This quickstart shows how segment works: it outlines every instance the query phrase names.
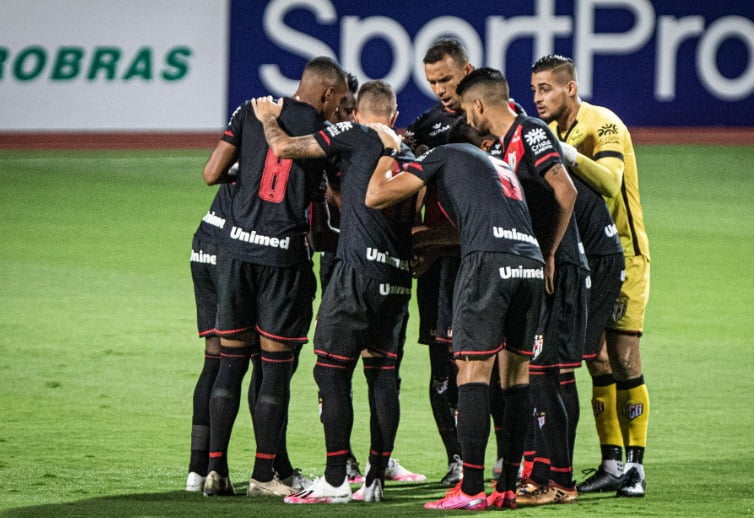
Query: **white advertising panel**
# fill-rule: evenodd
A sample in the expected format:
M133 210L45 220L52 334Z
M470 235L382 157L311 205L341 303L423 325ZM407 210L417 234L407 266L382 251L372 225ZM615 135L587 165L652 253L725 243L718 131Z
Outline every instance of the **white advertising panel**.
M2 0L0 22L0 131L38 130L185 131L215 130L224 126L226 119L228 60L229 0L131 0L118 2L99 0Z

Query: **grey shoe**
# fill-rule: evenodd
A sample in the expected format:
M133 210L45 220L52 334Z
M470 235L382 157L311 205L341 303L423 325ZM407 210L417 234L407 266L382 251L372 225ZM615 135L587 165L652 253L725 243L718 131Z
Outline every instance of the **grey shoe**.
M284 497L293 494L295 491L289 486L285 484L275 475L272 480L265 482L258 481L252 478L249 483L247 494L248 497L263 496L271 496Z
M282 483L288 486L296 492L307 489L312 485L313 482L314 481L303 475L300 469L296 468L290 476L282 480Z
M203 488L203 494L206 496L229 496L236 495L232 484L228 477L222 477L215 471L211 471L206 477Z
M453 461L449 463L447 472L445 476L441 479L441 483L446 486L454 486L463 479L463 464L460 456L456 454L453 457Z
M584 474L590 474L592 475L576 486L579 493L592 493L610 491L616 491L621 487L624 480L624 475L616 476L604 471L602 465L597 469L589 469L584 471Z

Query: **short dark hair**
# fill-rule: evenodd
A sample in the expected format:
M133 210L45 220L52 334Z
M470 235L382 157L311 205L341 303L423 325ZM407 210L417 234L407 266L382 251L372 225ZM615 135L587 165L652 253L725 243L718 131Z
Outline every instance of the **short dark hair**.
M309 75L307 74L317 75L334 83L342 82L347 83L347 78L346 73L340 65L336 61L329 57L323 56L312 58L306 65L305 64L303 75Z
M432 64L441 61L446 55L451 57L454 61L460 65L464 65L470 61L466 50L461 41L455 38L442 38L435 41L427 50L423 59L423 64Z
M532 73L536 73L544 71L553 71L554 74L561 76L561 75L568 81L576 79L575 65L573 59L557 54L549 54L538 59L532 66Z
M357 77L353 74L349 72L346 72L348 89L351 93L356 94L358 91L359 85L359 81Z
M359 111L369 112L376 115L388 117L392 116L396 109L396 95L391 85L384 81L380 80L372 80L364 83L359 89L357 99L357 107Z
M485 87L483 97L493 102L507 103L509 98L509 87L507 81L501 71L488 67L484 67L473 70L461 80L456 89L457 95L462 96L470 90L480 87Z
M477 147L481 146L482 141L488 139L495 140L497 137L488 132L483 135L479 130L469 125L464 114L453 122L448 132L448 143L471 143Z

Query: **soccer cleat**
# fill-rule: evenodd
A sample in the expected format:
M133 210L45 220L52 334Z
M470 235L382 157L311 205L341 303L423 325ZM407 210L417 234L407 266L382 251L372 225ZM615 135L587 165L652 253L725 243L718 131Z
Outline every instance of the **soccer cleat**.
M364 482L364 477L360 471L358 462L352 457L348 457L346 465L346 470L347 476L349 483L354 484L359 484Z
M187 478L185 490L188 492L202 492L206 478L198 473L194 472L190 472Z
M490 508L508 509L515 510L517 505L515 492L511 490L500 492L495 489L487 498L487 506Z
M412 472L403 467L396 459L390 458L387 466L385 470L385 480L390 480L402 482L423 482L427 480L426 476L422 474Z
M608 491L615 491L621 488L625 475L616 476L606 472L601 465L597 470L592 468L582 471L585 475L590 474L592 475L576 486L579 493L592 493Z
M296 492L309 488L314 481L303 475L300 469L296 468L290 476L282 480L282 483L288 486L295 492Z
M498 458L494 465L492 469L492 479L494 480L498 480L502 474L503 470L503 458L501 457L502 458Z
M484 491L472 496L464 494L461 488L461 481L456 486L446 492L444 497L436 501L428 502L424 504L424 509L435 509L442 510L449 509L472 510L485 510L487 507L487 497Z
M284 502L288 504L327 504L346 503L350 501L353 497L347 477L339 487L331 486L323 476L316 479L308 489L295 493L284 498Z
M637 468L632 467L629 471L624 474L622 484L617 491L616 496L623 497L644 497L646 489L646 481Z
M249 482L247 493L248 497L267 496L284 497L293 494L295 491L289 486L284 483L275 475L272 480L265 482L258 481L252 478Z
M453 460L448 465L448 470L444 477L441 480L441 484L448 486L454 486L462 480L463 476L463 464L460 456L457 454L453 456Z
M215 471L211 471L207 476L204 482L203 493L206 496L227 496L236 495L232 484L228 477L222 477Z
M353 499L358 501L369 502L378 502L383 500L383 485L380 479L374 479L368 487L366 483L358 490L353 495Z
M528 495L536 491L543 489L544 487L534 482L530 479L522 479L517 487L515 492L516 496L523 496Z
M575 486L569 487L565 487L551 481L547 486L540 486L536 489L530 492L523 494L517 493L516 498L517 504L522 507L576 502L578 498L578 493Z

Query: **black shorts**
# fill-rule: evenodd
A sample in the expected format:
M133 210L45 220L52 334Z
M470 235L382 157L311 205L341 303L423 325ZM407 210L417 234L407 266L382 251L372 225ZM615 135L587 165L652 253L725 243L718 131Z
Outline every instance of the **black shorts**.
M218 295L217 294L217 275L216 266L218 254L218 246L203 242L195 236L192 242L190 264L196 305L198 333L200 337L207 337L216 335L215 325L216 325Z
M322 252L319 257L320 261L319 266L319 276L321 289L321 293L323 294L330 280L336 259L335 253L329 252Z
M559 368L572 368L581 366L586 330L589 289L589 271L570 264L556 266L554 281L554 293L545 297L535 349L535 354L531 364L531 370Z
M436 341L450 345L452 341L453 301L455 284L461 261L460 257L450 256L446 256L438 259L441 263L439 288L437 298L437 333Z
M503 253L475 252L463 257L456 282L453 327L453 353L455 358L464 357L485 359L504 348L525 356L531 356L534 338L538 325L544 290L543 266L541 262L515 255Z
M590 275L591 283L589 294L587 328L584 348L583 359L587 360L596 357L599 352L602 335L620 292L625 273L625 262L623 253L600 256L589 256L588 259L591 271Z
M310 262L290 267L276 267L246 262L222 254L218 259L217 269L218 275L218 304L217 335L230 337L245 332L255 330L262 336L272 340L291 345L301 345L308 341L307 336L312 318L312 305L316 289L316 281Z
M417 282L417 302L419 314L419 335L418 342L427 345L435 343L438 335L437 325L438 321L438 293L439 289L442 263L438 258L425 273L418 277Z
M397 359L399 347L405 335L404 326L408 309L411 288L393 285L360 275L349 265L339 260L335 264L329 286L323 296L319 309L314 336L314 347L317 354L323 356L329 356L342 360L356 360L365 348Z

